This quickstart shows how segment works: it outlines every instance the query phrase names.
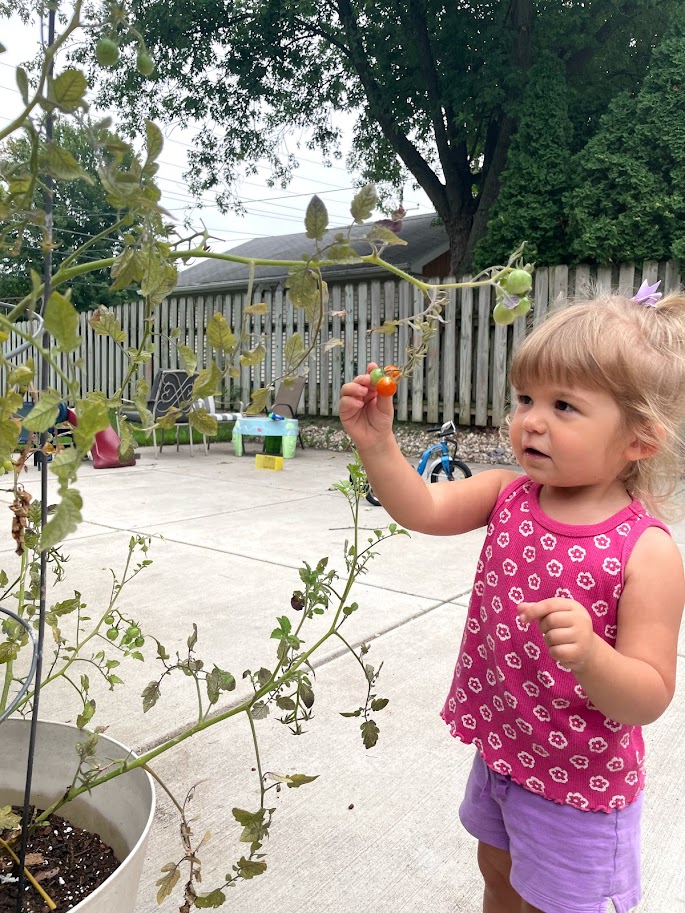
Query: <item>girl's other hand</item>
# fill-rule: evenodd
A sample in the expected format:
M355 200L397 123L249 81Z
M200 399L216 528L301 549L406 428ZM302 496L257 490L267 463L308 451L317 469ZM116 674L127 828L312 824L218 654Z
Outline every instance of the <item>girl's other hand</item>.
M575 600L557 597L553 597L537 602L521 602L517 608L521 622L526 623L536 622L551 657L565 667L571 670L582 668L592 657L596 641L591 619L587 610Z
M394 412L392 397L379 397L370 377L370 372L378 366L372 362L368 366L367 373L356 377L353 381L342 386L339 407L339 416L345 430L358 448L377 444L382 438L392 435L392 429Z

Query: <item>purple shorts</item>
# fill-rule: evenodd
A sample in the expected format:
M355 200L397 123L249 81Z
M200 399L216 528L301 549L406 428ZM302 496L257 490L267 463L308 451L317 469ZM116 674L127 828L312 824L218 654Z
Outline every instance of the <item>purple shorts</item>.
M640 863L640 823L643 796L624 808L610 813L584 811L548 800L529 791L488 767L477 752L459 812L464 828L480 841L510 853L512 861L510 879L512 887L528 903L547 913L604 913L610 899L618 913L626 913L638 904L641 894Z

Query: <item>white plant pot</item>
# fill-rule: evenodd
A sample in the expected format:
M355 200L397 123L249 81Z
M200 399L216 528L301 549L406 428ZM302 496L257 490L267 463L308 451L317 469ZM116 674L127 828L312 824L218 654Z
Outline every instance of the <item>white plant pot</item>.
M110 846L121 863L117 870L90 895L72 907L72 913L133 913L151 826L155 810L155 794L153 780L145 770L136 769L95 788L90 795L85 793L59 810L58 814L78 827L98 834L103 841ZM84 736L72 725L40 721L38 725L32 782L31 802L40 808L45 808L61 796L72 780L78 763L75 745ZM30 723L21 719L10 719L0 724L0 806L9 804L22 805L25 786ZM98 747L98 756L101 760L126 758L131 752L120 743L101 734Z

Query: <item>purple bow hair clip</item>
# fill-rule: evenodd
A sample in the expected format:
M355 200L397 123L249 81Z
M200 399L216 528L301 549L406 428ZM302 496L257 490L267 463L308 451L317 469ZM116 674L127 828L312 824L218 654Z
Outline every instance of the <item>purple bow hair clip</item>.
M656 307L658 301L663 297L661 293L657 291L662 280L659 280L650 286L646 279L642 283L637 293L630 299L646 307Z

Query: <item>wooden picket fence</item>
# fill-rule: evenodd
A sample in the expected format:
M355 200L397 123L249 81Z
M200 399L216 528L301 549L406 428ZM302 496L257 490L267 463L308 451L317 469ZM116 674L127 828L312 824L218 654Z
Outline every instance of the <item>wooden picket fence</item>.
M647 261L640 265L622 264L611 267L563 266L536 269L534 276L534 305L526 320L517 320L509 328L493 324L494 292L490 287L450 290L439 332L430 340L427 355L409 379L401 382L396 397L397 418L401 421L439 423L455 417L464 426L500 425L506 413L510 392L506 378L513 349L528 331L540 322L551 307L569 297L588 297L593 289L616 290L632 295L642 281L661 279L664 293L680 287L679 262ZM409 317L425 308L422 296L412 285L391 276L330 284L330 312L322 327L320 343L310 356L302 413L314 416L337 415L341 384L352 379L369 362L402 364L412 331L403 323L393 337L371 332L385 321ZM146 369L149 380L157 369L181 367L175 345L184 343L196 351L200 367L208 363L204 329L211 314L221 312L236 331L243 323L246 289L206 295L174 293L155 312L155 352ZM283 372L284 341L296 330L308 344L311 330L301 310L294 310L283 286L254 288L253 302L264 301L269 305L269 314L247 317L252 346L262 339L267 356L259 366L241 369L241 375L224 394L224 407L234 408ZM87 324L87 315L81 315L82 355L81 382L83 391L102 390L111 396L120 386L128 365L125 348L137 345L143 331L143 314L138 303L114 309L128 339L124 346L117 346L110 337L97 336ZM342 345L325 350L326 341L340 338ZM130 398L133 390L129 383L123 395ZM59 378L51 377L51 384L60 389ZM181 335L170 338L177 327Z

